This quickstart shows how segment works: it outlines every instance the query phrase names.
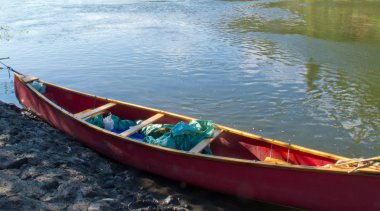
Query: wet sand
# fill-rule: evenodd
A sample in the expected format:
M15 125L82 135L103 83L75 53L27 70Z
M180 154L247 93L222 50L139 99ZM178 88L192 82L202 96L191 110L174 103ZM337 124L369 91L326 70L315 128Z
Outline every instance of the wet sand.
M21 109L16 106L0 102L0 210L135 210L276 210L283 210L287 208L254 201L241 199L209 191L147 173L134 168L119 164L98 154L82 145L77 141L41 120L25 109Z

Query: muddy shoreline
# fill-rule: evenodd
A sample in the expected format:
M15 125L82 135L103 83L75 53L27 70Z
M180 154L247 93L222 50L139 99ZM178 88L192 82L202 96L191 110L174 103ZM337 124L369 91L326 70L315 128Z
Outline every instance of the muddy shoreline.
M240 199L194 187L147 173L112 161L87 148L74 139L52 127L35 116L30 112L13 105L0 102L0 210L134 210L247 210L256 209L263 210L284 209L284 208L258 202Z

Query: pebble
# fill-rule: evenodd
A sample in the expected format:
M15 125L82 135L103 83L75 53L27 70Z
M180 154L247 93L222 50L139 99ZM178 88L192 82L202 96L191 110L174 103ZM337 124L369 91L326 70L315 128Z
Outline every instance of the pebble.
M23 158L8 160L5 158L0 158L0 170L5 169L9 169L20 168L22 165L27 163L28 161L28 159L27 158Z

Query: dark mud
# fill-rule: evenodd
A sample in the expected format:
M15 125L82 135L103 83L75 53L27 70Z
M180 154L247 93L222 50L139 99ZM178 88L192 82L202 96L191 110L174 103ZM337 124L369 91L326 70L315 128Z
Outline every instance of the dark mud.
M77 141L54 128L37 118L30 112L12 105L0 102L0 210L139 210L263 210L284 209L284 208L257 202L239 199L198 188L150 174L112 161L83 146Z

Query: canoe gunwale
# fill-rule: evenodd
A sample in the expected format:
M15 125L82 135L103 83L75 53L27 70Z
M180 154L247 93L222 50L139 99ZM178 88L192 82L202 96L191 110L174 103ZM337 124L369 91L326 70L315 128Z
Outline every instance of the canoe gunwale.
M251 160L212 155L208 155L199 153L195 153L167 148L138 141L128 137L122 137L117 134L98 127L89 123L84 120L76 118L74 114L69 112L58 105L36 90L30 85L21 80L21 75L15 73L15 78L28 88L41 99L74 120L97 131L111 136L117 140L123 142L127 141L133 144L138 144L156 150L164 152L177 154L183 156L187 156L199 159L206 159L215 161L256 166L269 168L288 169L299 171L309 171L322 173L343 174L348 174L346 169L333 169L315 166L293 165L284 165L272 163L269 163L257 160ZM217 124L215 124L217 128L224 131L254 139L278 146L290 148L289 149L337 160L348 159L347 157L340 156L291 144L276 140L266 138ZM57 85L41 80L38 81L50 86L52 86L67 91L86 96L93 97L107 101L107 103L112 103L139 108L187 120L193 120L193 118L152 108L134 104L112 99L105 98L90 94L81 92ZM380 173L375 170L362 169L349 174L352 175L362 175L380 177Z

